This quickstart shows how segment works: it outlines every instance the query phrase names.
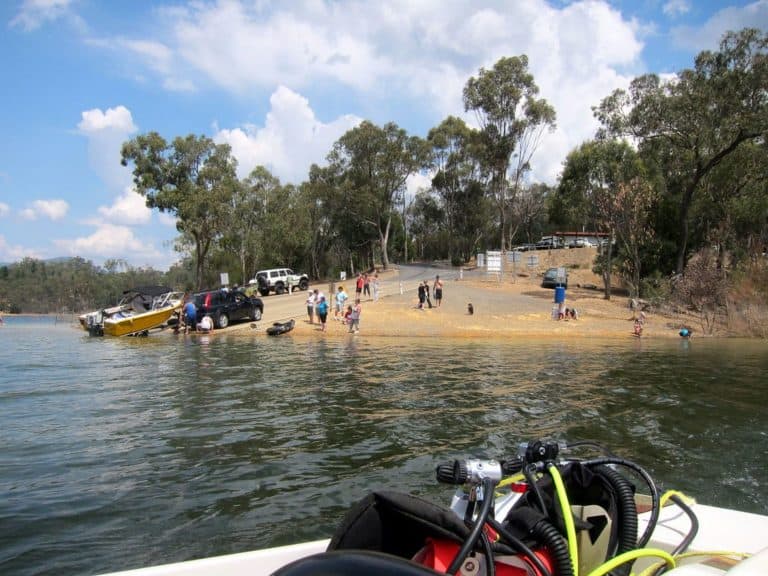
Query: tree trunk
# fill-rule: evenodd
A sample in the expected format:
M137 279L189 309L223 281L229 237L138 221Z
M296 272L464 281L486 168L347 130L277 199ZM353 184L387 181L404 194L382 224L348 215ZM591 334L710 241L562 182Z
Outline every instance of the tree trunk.
M384 270L387 270L389 266L388 251L388 239L391 223L391 216L389 216L385 227L383 231L380 229L379 233L380 239L380 243L382 255L382 266Z
M613 235L611 234L606 247L606 255L605 264L603 272L604 290L604 299L609 300L611 299L611 281L612 273L611 275L612 259L612 243Z
M689 229L688 217L693 193L698 179L695 179L693 183L685 190L680 208L679 223L681 237L678 245L678 249L676 261L676 271L679 275L684 271L685 265L685 259Z

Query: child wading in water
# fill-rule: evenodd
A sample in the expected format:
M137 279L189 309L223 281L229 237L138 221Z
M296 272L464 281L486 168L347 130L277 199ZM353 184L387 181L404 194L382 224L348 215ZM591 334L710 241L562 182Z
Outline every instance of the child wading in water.
M359 332L359 324L361 312L361 307L360 300L356 299L354 308L352 310L350 317L350 324L349 333L355 333Z

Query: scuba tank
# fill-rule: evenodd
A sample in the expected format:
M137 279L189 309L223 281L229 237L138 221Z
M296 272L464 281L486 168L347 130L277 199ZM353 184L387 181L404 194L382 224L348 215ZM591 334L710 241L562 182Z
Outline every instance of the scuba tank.
M461 574L465 576L571 576L575 573L587 574L614 557L647 544L658 516L658 495L652 480L642 468L624 459L605 457L589 460L561 459L564 443L538 441L521 445L516 456L503 460L458 460L438 465L436 472L438 482L459 486L448 509L414 496L391 491L374 491L352 507L335 532L328 547L335 559L341 551L374 554L379 567L387 556L410 561L412 567L420 566L428 573ZM643 535L639 537L634 484L617 469L629 468L649 486L655 512ZM609 572L615 576L628 575L632 564L625 563ZM364 555L355 561L364 563L371 559Z

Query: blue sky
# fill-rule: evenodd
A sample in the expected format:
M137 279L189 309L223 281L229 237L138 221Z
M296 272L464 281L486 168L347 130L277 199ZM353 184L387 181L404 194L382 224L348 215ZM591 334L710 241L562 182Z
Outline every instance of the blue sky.
M80 256L99 264L112 257L133 265L165 269L179 258L173 250L175 223L167 216L148 210L131 186L130 170L120 166L120 143L143 132L158 131L168 140L194 132L231 145L243 177L258 165L265 165L284 182L302 182L312 162L322 164L334 141L365 118L379 124L391 121L420 137L450 114L474 120L463 112L461 93L466 80L502 57L525 54L542 94L558 111L558 128L543 140L533 162L532 179L554 183L568 151L593 135L596 126L590 110L605 96L645 71L667 74L693 66L693 58L702 49L716 49L723 32L750 26L768 30L768 1L628 0L574 2L553 0L492 0L292 1L247 0L142 2L82 0L0 1L0 60L3 76L0 109L0 262L13 262L27 256L38 258ZM427 184L426 175L410 181L412 191Z

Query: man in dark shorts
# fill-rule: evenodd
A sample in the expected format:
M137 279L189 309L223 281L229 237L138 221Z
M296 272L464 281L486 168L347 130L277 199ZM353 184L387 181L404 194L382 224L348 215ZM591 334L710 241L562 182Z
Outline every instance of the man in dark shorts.
M437 275L433 286L434 296L437 307L440 307L442 298L443 284L441 280L439 275Z

